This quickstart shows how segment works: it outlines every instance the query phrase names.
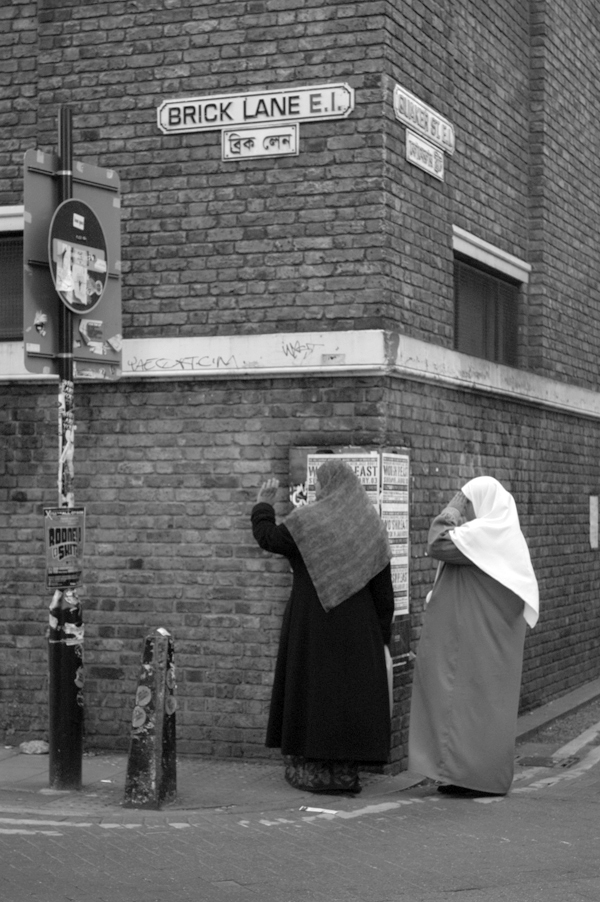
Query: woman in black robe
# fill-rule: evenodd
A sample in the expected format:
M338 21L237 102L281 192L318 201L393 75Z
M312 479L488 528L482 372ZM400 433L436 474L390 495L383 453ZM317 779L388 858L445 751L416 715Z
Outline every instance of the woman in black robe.
M387 531L357 477L346 463L329 459L317 472L316 503L295 510L282 524L276 525L273 505L277 488L277 480L264 482L252 512L253 535L260 546L267 551L286 556L293 570L292 590L283 619L266 740L267 748L282 748L287 782L299 789L317 792L360 792L359 763L382 763L388 760L390 741L390 710L384 646L389 644L394 605Z

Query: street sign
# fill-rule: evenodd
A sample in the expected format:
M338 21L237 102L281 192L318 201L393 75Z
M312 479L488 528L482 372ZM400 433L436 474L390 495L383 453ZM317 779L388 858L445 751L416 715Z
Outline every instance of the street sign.
M278 127L225 129L221 130L222 142L222 161L251 158L290 155L297 155L299 147L298 135L299 127L297 123L291 123Z
M157 110L157 123L160 130L166 134L219 130L223 128L239 128L245 126L256 126L277 125L287 122L302 122L346 118L354 109L354 89L345 83L336 83L299 87L283 90L249 92L237 95L231 94L181 98L161 102Z
M416 135L408 129L406 131L406 160L422 169L441 181L444 181L444 153L438 148Z
M91 313L98 305L104 292L107 274L106 240L100 223L91 207L81 201L70 199L65 201L57 208L51 221L48 246L48 256L52 278L56 289L64 304L74 313Z
M81 229L73 228L69 255L73 275L79 278L77 293L72 295L73 329L74 379L116 380L121 376L121 346L120 182L116 172L80 162L73 164L72 188L73 200L81 203L78 215L83 215L85 224L88 209L92 211L104 238L104 245L93 237L83 242ZM52 265L51 230L59 204L58 159L56 155L33 149L26 152L24 170L24 329L25 365L29 372L58 375L59 334L58 329L60 305L66 303L67 291L58 292L54 279L58 266L58 259ZM81 246L105 253L106 270L103 274L96 264L90 269L90 257L82 257ZM96 294L97 284L83 286L83 262L93 283L102 282L102 294ZM86 296L92 301L89 305L82 302ZM66 207L73 215L76 207Z
M455 134L453 125L433 109L398 84L394 86L393 101L396 118L449 154L453 154L455 150Z

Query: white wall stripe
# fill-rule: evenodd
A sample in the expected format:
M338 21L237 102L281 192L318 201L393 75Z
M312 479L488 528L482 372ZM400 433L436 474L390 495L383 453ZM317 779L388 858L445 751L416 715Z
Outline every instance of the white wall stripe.
M129 339L123 342L123 380L188 380L303 376L386 375L423 382L432 382L463 390L499 397L541 408L553 409L575 416L600 420L600 393L534 374L524 370L503 366L397 333L378 330L307 333L276 333L249 335ZM0 342L0 382L35 382L56 381L57 377L31 374L25 369L23 342Z

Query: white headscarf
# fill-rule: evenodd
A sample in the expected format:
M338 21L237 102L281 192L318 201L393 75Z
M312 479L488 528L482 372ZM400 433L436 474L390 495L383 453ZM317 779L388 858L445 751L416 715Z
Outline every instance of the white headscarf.
M534 573L527 544L521 530L516 506L512 496L495 478L488 476L479 476L470 481L460 490L472 502L476 518L452 529L448 534L456 546L479 568L518 595L525 603L523 615L530 628L536 625L539 615L539 593L537 580Z

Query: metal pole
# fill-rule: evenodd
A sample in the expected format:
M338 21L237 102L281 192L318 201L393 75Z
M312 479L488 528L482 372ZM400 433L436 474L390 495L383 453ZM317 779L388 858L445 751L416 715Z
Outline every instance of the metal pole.
M81 790L83 742L83 628L81 605L76 589L64 587L55 591L50 608L49 647L49 765L50 788ZM74 442L73 315L64 303L59 302L59 353L58 358L59 380L58 411L59 462L58 469L58 507L74 508ZM58 119L59 139L59 203L72 198L72 111L66 106L60 106Z

